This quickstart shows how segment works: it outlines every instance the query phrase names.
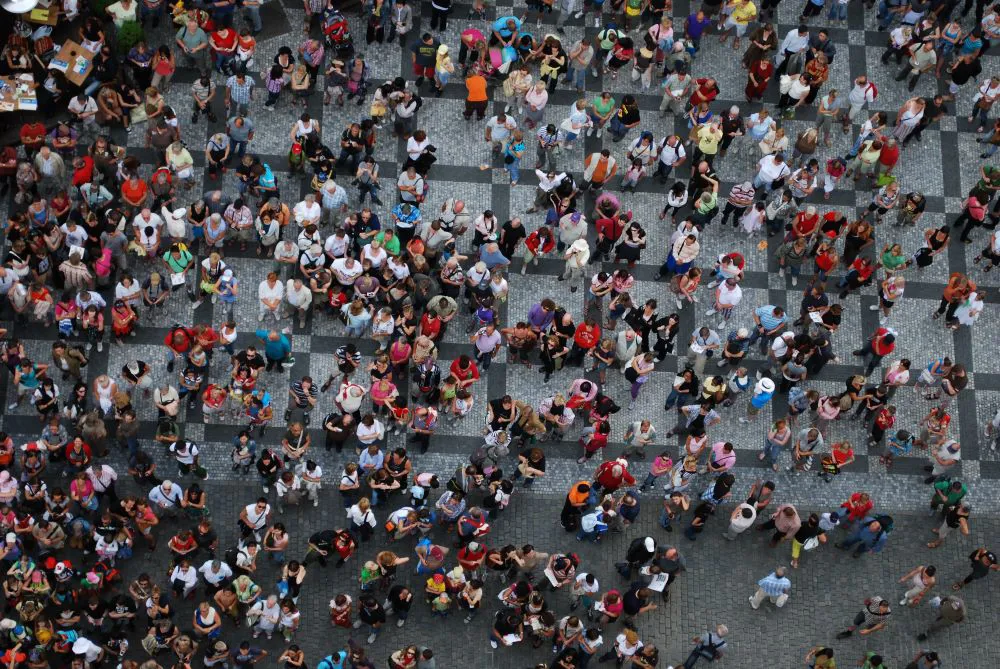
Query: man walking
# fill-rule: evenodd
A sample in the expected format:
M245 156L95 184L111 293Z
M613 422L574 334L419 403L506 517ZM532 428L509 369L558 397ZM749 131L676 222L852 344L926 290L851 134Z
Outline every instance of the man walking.
M758 581L756 592L749 597L750 606L756 611L760 605L766 597L778 608L782 608L788 599L791 583L786 574L785 567L777 567L773 572Z
M708 630L702 634L693 638L695 646L683 664L684 669L692 669L700 658L712 662L722 658L727 643L724 637L728 634L728 628L723 624L719 624L714 631Z
M922 632L917 635L918 641L924 641L933 633L964 621L966 611L964 603L962 599L956 596L951 595L943 598L939 604L938 615L934 621Z

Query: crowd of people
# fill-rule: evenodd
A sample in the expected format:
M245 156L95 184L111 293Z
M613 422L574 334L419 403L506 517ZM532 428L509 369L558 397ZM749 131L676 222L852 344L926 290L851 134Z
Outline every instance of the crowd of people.
M0 357L10 371L13 413L27 400L39 417L38 435L0 435L0 546L5 569L2 662L13 667L249 667L269 656L253 639L283 635L278 663L290 668L374 668L368 646L416 607L469 622L485 610L493 650L530 643L542 669L583 669L592 660L643 669L667 665L667 651L642 632L686 566L679 548L633 530L645 502L662 528L691 542L715 523L730 542L753 527L789 549L788 564L761 578L749 604L785 606L801 559L830 541L855 557L883 550L895 523L861 490L833 510L800 513L768 479L737 485L737 452L723 426L775 417L757 457L775 470L832 481L856 460L838 420L864 421L869 452L889 471L895 458L925 455L935 550L953 533L969 534L968 485L953 473L962 450L950 428L952 404L970 380L961 359L909 360L891 312L907 287L958 239L981 247L970 273L951 272L932 318L953 329L975 324L986 294L971 275L1000 263L1000 170L984 163L954 220L925 230L916 249L899 242L905 228L921 225L927 195L907 188L895 170L910 144L949 113L978 135L985 160L1000 146L1000 120L990 120L1000 77L982 73L981 57L1000 33L1000 8L980 1L881 2L876 13L900 82L828 81L837 50L822 22L823 2L806 1L798 26L778 34L774 0L707 0L687 17L676 16L670 0L532 2L514 15L485 20L485 2L475 0L459 45L441 43L453 3L433 0L428 24L406 0L364 2L365 39L379 57L404 49L413 75L376 82L344 15L322 0L305 0L305 35L298 47L258 54L255 37L263 28L258 0L170 6L159 0L117 0L103 14L63 4L84 46L97 54L86 84L74 87L19 30L10 36L0 68L41 74L40 108L61 120L28 122L0 156L3 195L13 190L0 288L15 323ZM491 209L472 211L460 192L444 193L428 206L438 151L420 122L446 91L464 87L466 122L480 124L495 163L518 189L524 164L538 177L531 207L504 220ZM492 538L516 492L546 475L546 445L577 440L580 465L594 464L567 492L558 522L580 542L600 542L610 532L626 533L629 545L612 584L565 545L506 545ZM239 541L221 545L204 480L213 473L182 424L201 420L233 426L231 470L260 478L261 491L238 513ZM312 658L296 642L299 592L331 564L358 572L357 588L331 594L330 625L349 631L348 644ZM920 641L966 619L959 590L1000 568L992 551L976 547L968 575L937 595L937 568L923 563L903 576L902 608L932 603ZM734 318L746 272L766 272L738 252L728 225L774 248L779 275L804 284L799 308L754 304L747 319ZM541 293L525 314L509 311L509 271L538 272L539 259L558 259L569 293L584 292L583 311ZM833 353L849 294L876 285L878 325L847 361ZM345 336L328 379L299 374L292 354L296 327ZM254 149L255 134L275 131L250 113L252 101L267 96L262 109L302 106L288 133L287 165L268 165ZM699 48L714 39L731 43L747 73L744 110L730 105ZM483 435L482 445L448 472L419 467L444 421ZM280 515L290 506L321 504L323 488L336 490L346 519L307 537L293 536ZM500 359L553 388L538 405L512 395L490 396L483 382ZM947 94L909 98L895 113L876 111L880 85L916 87L922 76L947 80ZM138 42L119 61L114 36L126 21L177 24L172 42ZM892 611L889 590L870 598L839 638L884 630ZM658 116L607 89L587 100L588 75L661 93ZM684 668L725 655L729 629L715 623L695 637ZM872 189L871 204L849 217L822 204L848 179ZM123 563L167 546L170 573L122 580ZM274 267L253 291L227 259L250 248ZM158 416L154 438L171 462L166 472L141 439L137 404L152 401ZM753 155L754 172L724 193L717 168L729 152ZM637 412L644 387L676 359L660 415ZM433 669L433 648L408 644L388 655L391 669ZM407 158L398 175L382 175L373 154L379 141L404 141ZM124 366L91 376L86 367L108 342L124 348ZM138 332L163 332L162 355L144 361L127 348ZM810 384L830 362L856 367L835 393ZM638 188L663 204L658 221L638 221L629 205ZM55 335L49 360L32 359L23 343L32 327ZM654 253L657 294L642 295L633 270ZM115 139L139 132L156 160L151 168ZM236 306L257 300L258 330L239 332ZM445 364L438 348L458 327L467 351ZM567 164L573 145L606 134L613 142ZM823 644L808 651L806 666L833 669L834 649ZM321 97L346 123L330 129L310 114ZM900 398L927 405L917 425L896 418ZM812 106L817 120L792 138L781 125ZM708 235L733 242L733 251L705 258L699 240ZM549 96L561 86L583 95L567 109L550 109ZM238 192L199 187L201 165L211 185L232 168ZM937 651L915 646L914 669L941 667ZM647 250L646 226L669 228L667 248ZM831 27L847 19L847 1L833 0L826 19ZM563 40L570 17L594 27L578 40ZM197 322L205 300L222 306L220 323ZM189 88L188 110L166 104L165 92ZM127 451L127 471L116 471L108 456L115 443ZM166 327L167 307L178 301L190 319ZM838 129L854 140L847 154L830 152ZM971 109L953 109L961 88L976 88ZM205 147L192 139L202 116L211 127ZM616 395L608 371L625 377L629 396ZM554 33L530 32L547 15L556 14ZM176 617L178 603L197 601L191 621ZM178 68L195 68L193 84L172 82ZM882 655L869 651L861 666L883 669ZM127 474L138 494L118 493L118 478ZM1000 437L1000 413L986 426L989 439ZM685 310L699 326L680 332ZM685 119L687 136L664 130ZM322 466L346 452L347 466Z

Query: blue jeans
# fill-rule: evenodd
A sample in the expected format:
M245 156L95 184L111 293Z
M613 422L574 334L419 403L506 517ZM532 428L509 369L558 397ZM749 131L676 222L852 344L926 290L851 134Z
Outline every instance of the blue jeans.
M625 137L630 130L616 116L611 118L610 127L610 132L615 140L619 141Z
M848 5L844 4L841 4L835 0L834 3L831 7L828 16L829 20L847 20L847 9Z
M363 337L367 328L364 326L352 326L348 325L346 328L346 334L351 337L358 338Z
M671 519L667 513L666 509L662 509L659 518L659 523L662 528L666 529L671 526Z
M772 465L777 462L780 452L780 445L765 438L762 450L765 456L765 460L768 464Z
M247 141L238 141L232 140L232 147L239 159L241 159L244 157L248 143Z
M576 69L572 68L568 68L566 74L566 79L570 80L577 90L584 90L586 82L587 69L585 68Z
M1000 146L993 144L986 144L984 151L986 157L990 157L997 151ZM979 139L984 142L988 140L993 134L991 130L983 134Z
M244 6L243 9L250 18L254 32L260 32L263 27L260 12L260 6Z
M578 541L593 541L597 538L598 534L596 531L592 531L588 532L581 529L577 534L576 537Z
M682 396L678 391L672 388L666 399L665 404L665 409L671 409L678 405L679 401L681 400Z
M519 159L515 158L513 162L505 165L505 169L509 172L512 183L519 181Z
M161 3L159 7L152 9L145 6L140 0L139 5L139 16L140 22L144 23L147 18L151 16L153 17L154 23L158 24L161 18L164 16L165 12L166 2Z

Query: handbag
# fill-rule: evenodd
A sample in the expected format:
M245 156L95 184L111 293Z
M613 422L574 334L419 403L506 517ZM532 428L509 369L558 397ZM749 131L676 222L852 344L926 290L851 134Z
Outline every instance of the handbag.
M820 541L818 537L811 537L804 542L802 548L807 551L814 550L820 545Z

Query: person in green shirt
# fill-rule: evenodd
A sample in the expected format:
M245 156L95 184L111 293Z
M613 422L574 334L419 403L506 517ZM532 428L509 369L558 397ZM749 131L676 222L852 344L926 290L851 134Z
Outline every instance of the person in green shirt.
M192 265L194 261L194 257L184 244L172 244L164 255L162 260L170 275L170 285L171 291L181 290L186 284L186 272ZM175 280L176 275L181 275Z
M944 505L945 509L956 505L968 493L968 488L965 484L958 480L942 480L933 484L934 493L930 502L930 506L932 513L941 510L938 508Z
M900 244L895 243L891 244L886 244L883 249L881 257L881 264L887 273L891 273L899 269L906 264L908 258L904 255Z
M867 651L862 659L863 660L860 665L861 669L886 669L882 656L874 651Z
M592 136L596 130L596 135L599 139L603 134L605 124L609 121L613 113L615 106L615 101L610 92L604 91L593 99L588 110L588 115L594 125L587 132L587 136Z
M381 230L375 237L375 240L378 241L389 255L398 256L400 253L400 240L391 229Z

